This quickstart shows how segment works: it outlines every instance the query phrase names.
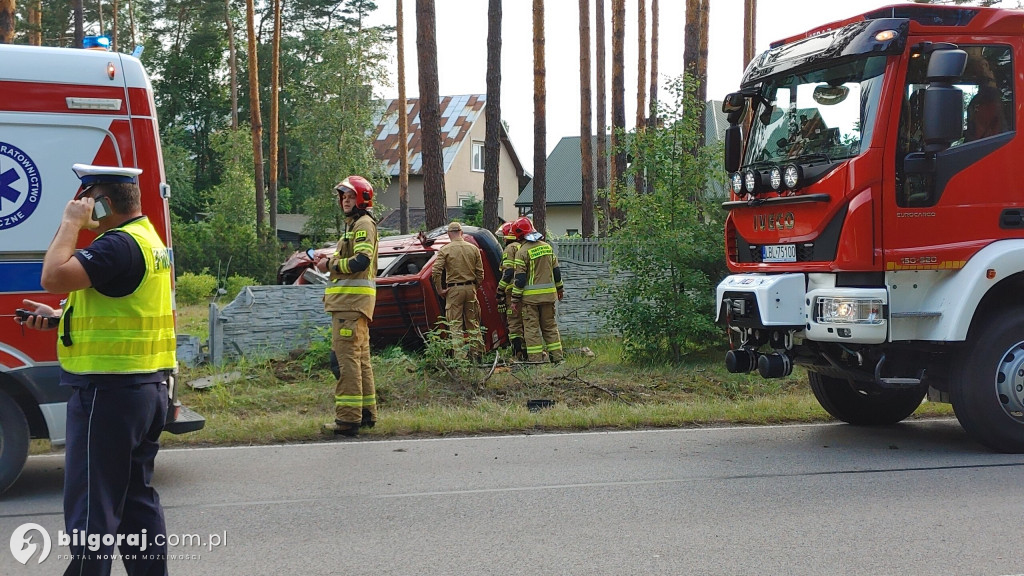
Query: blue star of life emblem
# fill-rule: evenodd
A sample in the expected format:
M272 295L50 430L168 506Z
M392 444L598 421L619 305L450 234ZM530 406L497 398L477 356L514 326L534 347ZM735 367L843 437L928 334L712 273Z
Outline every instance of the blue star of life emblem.
M0 230L14 227L27 220L37 207L41 196L42 183L39 171L35 163L29 156L16 146L0 141Z

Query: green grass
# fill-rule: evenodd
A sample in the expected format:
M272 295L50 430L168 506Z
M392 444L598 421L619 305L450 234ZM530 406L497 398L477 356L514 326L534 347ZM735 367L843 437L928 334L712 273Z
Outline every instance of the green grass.
M702 355L681 366L640 366L623 363L617 339L585 342L593 356L583 353L580 342L565 342L567 362L558 365L500 367L487 378L488 368L439 372L422 355L393 348L377 352L373 359L380 415L377 426L362 435L376 438L494 433L519 433L541 430L618 429L830 421L831 417L818 405L806 383L806 374L799 368L788 378L765 380L756 375L732 375L725 370L721 351ZM322 440L321 425L333 420L334 379L327 366L327 347L319 342L304 356L300 351L283 360L242 361L234 366L183 368L181 382L217 373L239 371L242 378L201 391L185 385L180 388L181 401L207 418L204 430L184 435L163 434L164 445L254 444ZM949 405L924 403L914 417L950 415ZM525 405L530 399L551 399L554 407L531 413ZM187 325L191 312L179 310L179 327Z

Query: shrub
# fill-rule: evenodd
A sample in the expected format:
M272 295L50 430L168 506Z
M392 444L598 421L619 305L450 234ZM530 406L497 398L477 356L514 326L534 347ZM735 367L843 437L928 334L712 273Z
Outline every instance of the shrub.
M226 279L224 288L226 292L225 297L232 300L239 292L247 286L259 285L259 282L253 278L247 276L233 275Z
M205 273L195 274L189 272L185 272L178 276L176 283L176 299L178 304L192 305L201 303L213 295L218 285L217 279L213 276Z

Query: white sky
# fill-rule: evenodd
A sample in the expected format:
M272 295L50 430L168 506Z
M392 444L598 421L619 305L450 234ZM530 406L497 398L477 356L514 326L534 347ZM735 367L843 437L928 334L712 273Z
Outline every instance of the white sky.
M562 137L580 135L578 0L545 0L547 123L546 149L548 154ZM435 0L440 95L486 93L487 0ZM502 86L501 99L502 117L508 124L512 143L528 172L533 172L533 101L532 0L503 0ZM766 50L769 43L824 24L904 0L757 0L756 53ZM707 98L718 100L738 87L742 71L743 0L710 0L708 85ZM683 68L685 0L659 0L659 96L666 96L665 79L680 75ZM637 0L626 0L625 79L625 106L627 125L633 126L636 112L637 64ZM415 0L403 0L405 32L406 91L409 98L418 96L415 11ZM377 0L378 9L368 24L396 24L396 0ZM610 0L605 0L606 76L610 88L611 77ZM397 98L397 57L391 57L392 86L378 88L378 96ZM650 0L648 0L648 39L650 34ZM591 21L592 52L595 26ZM645 85L649 85L649 69L645 74ZM592 14L597 0L590 0ZM607 102L610 125L610 95ZM597 76L592 69L591 82Z

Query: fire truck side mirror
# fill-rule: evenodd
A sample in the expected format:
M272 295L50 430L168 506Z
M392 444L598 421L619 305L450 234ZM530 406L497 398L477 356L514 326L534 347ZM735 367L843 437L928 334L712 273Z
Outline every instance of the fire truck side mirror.
M947 149L952 143L963 137L963 92L952 84L963 74L967 56L965 51L957 49L935 50L930 56L927 73L929 84L925 91L923 107L922 128L925 144L925 152L934 153Z
M742 141L741 127L737 124L731 124L725 131L725 139L724 143L725 157L725 168L727 172L731 173L739 170Z

